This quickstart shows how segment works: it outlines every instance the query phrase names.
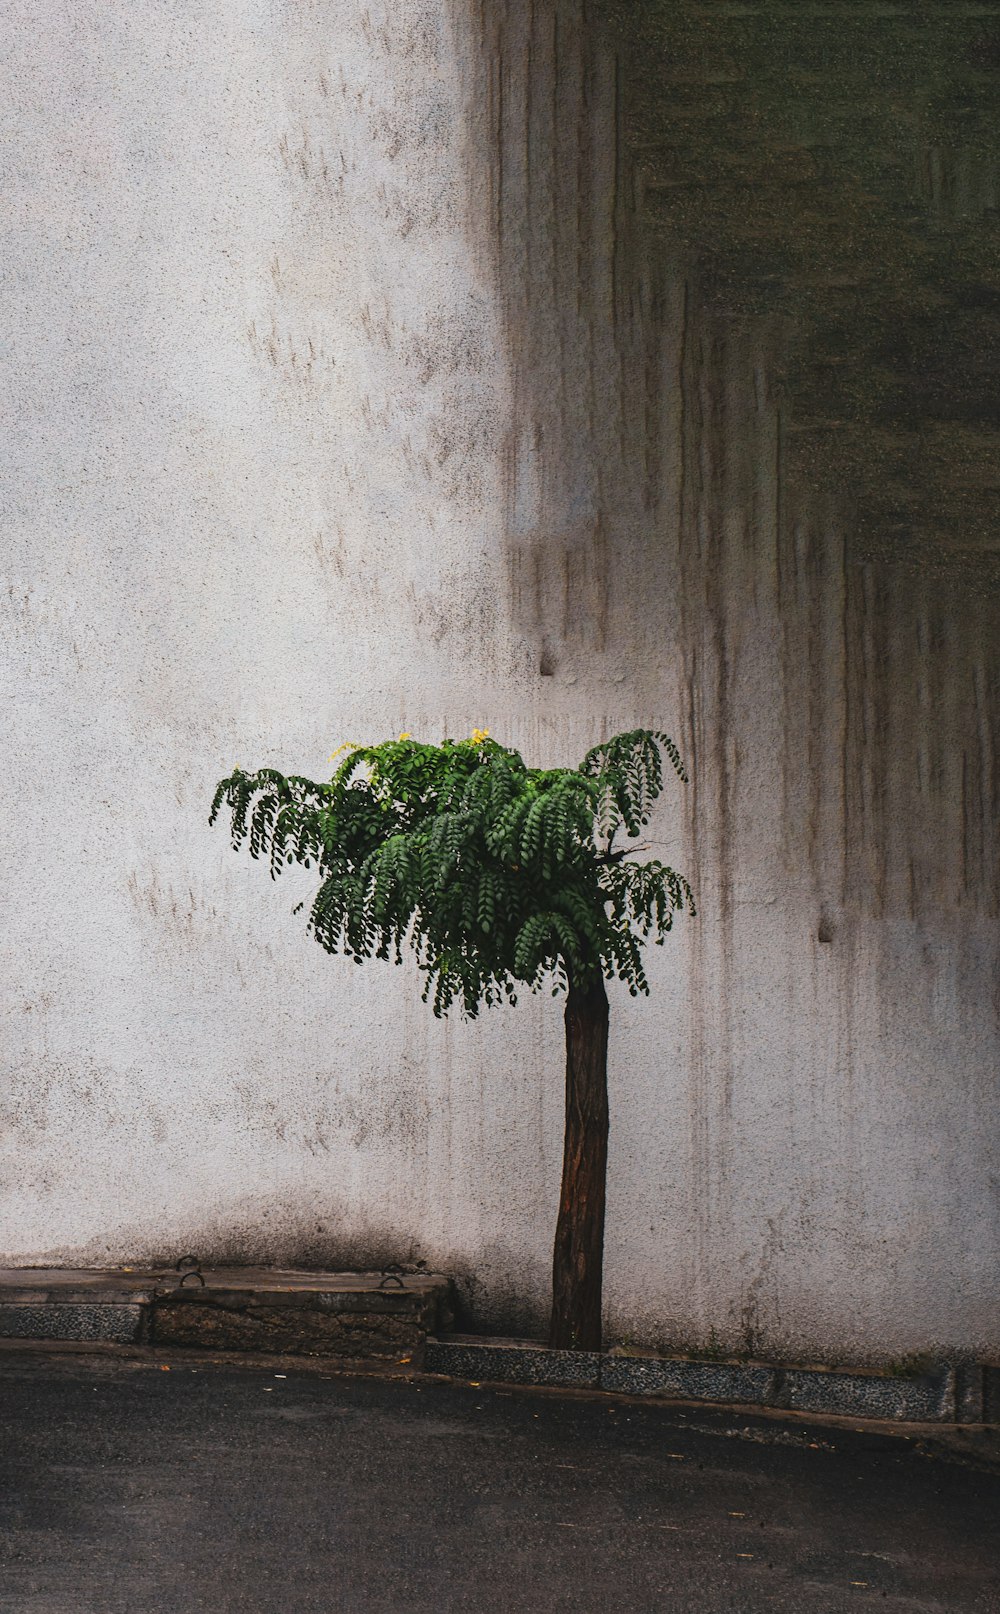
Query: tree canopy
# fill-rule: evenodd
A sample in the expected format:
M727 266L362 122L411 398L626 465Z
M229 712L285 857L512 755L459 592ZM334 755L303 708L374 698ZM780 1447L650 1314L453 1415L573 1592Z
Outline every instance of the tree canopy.
M691 889L683 877L660 861L630 861L615 838L637 839L663 786L662 756L686 780L678 749L664 733L639 729L618 735L588 751L578 768L530 769L519 754L478 730L467 740L428 744L406 736L372 746L350 745L328 783L263 769L248 773L238 768L217 786L210 818L214 824L224 804L230 809L232 844L269 861L272 878L293 863L316 868L321 881L309 913L309 928L324 949L362 961L370 957L401 962L404 946L412 944L437 1016L457 1001L468 1017L501 1000L516 1002L518 986L551 987L553 994L600 974L624 980L632 994L649 992L640 949L648 938L661 943L678 910L694 911Z

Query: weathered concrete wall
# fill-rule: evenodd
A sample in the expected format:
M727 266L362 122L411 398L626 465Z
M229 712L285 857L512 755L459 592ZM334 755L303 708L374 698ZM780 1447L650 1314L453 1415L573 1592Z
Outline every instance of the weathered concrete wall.
M695 879L701 915L655 956L652 1000L614 999L607 1305L610 1336L866 1359L926 1349L1000 1347L994 1295L997 1236L997 597L978 572L912 567L853 549L855 509L829 477L810 479L787 378L803 348L801 307L723 307L699 242L648 227L641 150L629 129L630 63L580 0L389 4L151 3L128 8L16 3L4 187L14 213L4 264L13 293L7 357L13 453L5 475L7 776L2 1259L13 1263L211 1257L347 1262L413 1254L460 1275L478 1320L535 1323L544 1310L561 1141L561 1015L549 998L467 1025L432 1021L413 972L330 960L303 936L295 881L274 887L204 826L211 784L236 761L316 772L339 741L406 729L431 736L483 724L544 762L575 761L599 733L639 721L674 731L693 769L693 786L666 797L656 845Z

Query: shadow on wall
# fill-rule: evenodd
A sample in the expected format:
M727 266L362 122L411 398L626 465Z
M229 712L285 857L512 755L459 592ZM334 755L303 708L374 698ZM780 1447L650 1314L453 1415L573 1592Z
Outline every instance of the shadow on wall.
M996 252L996 98L977 54L980 23L939 10L923 22L775 17L768 6L708 17L703 5L486 2L469 128L473 193L487 198L480 249L490 253L505 312L514 401L504 472L510 601L554 708L568 685L584 684L599 715L622 685L644 720L674 728L694 774L679 864L692 874L701 910L689 973L688 1095L690 1191L698 1202L680 1305L682 1336L741 1344L750 1312L755 1343L782 1334L784 1307L818 1318L831 1273L861 1263L853 1345L861 1353L884 1305L883 1230L899 1217L909 1229L899 1282L916 1294L930 1266L948 1291L937 1217L954 1223L980 1329L990 1327L970 1222L997 1223L988 1195L989 1139L959 1122L969 1093L985 1103L997 1061L998 776L1000 576L993 533L997 312L982 279ZM649 1333L654 1320L624 1291L613 1300L625 1326ZM766 1262L767 1229L794 1204L780 1261ZM954 1205L946 1160L966 1159L968 1202ZM970 145L965 154L939 148L952 113ZM953 1106L938 1085L943 1060L962 1095ZM938 1174L932 1188L921 1177L930 1138ZM941 1301L929 1329L947 1329L950 1301ZM762 1112L781 1116L779 1145Z
M524 1252L499 1244L480 1245L466 1262L435 1253L427 1243L373 1223L345 1236L338 1225L349 1215L357 1225L357 1211L328 1199L307 1224L298 1194L268 1197L249 1196L213 1213L197 1207L168 1241L137 1239L133 1227L113 1228L105 1235L81 1245L56 1247L39 1253L37 1266L74 1269L120 1264L124 1248L130 1268L172 1269L180 1257L193 1252L202 1267L261 1266L292 1270L336 1272L381 1271L394 1266L443 1272L454 1284L455 1327L462 1332L496 1333L513 1337L544 1338L547 1329L551 1275L548 1260L525 1260Z

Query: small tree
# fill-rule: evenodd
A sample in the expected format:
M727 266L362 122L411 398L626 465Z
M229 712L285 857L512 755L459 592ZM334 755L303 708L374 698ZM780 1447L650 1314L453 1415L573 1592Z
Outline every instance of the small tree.
M642 729L619 735L589 751L577 769L531 769L518 754L477 729L468 741L425 744L406 736L374 746L351 746L327 784L263 769L249 774L238 768L217 787L210 817L214 823L224 803L230 809L233 846L269 860L272 877L293 862L316 868L320 879L308 926L327 952L401 962L404 945L412 946L438 1017L457 1001L467 1017L505 999L514 1004L519 985L566 992L566 1120L562 1185L554 1248L551 1345L599 1350L608 1122L607 1055L609 1009L604 976L623 979L633 996L649 992L640 947L651 935L660 945L677 911L695 909L687 880L662 863L626 861L627 846L614 847L616 835L637 838L662 787L661 749L682 781L687 779L676 747L667 735Z

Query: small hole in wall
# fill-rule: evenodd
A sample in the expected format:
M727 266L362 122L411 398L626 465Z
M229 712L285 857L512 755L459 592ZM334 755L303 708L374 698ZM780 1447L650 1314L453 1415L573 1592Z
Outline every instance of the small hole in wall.
M539 662L539 674L543 677L553 677L556 669L555 659L547 646L542 649Z
M818 931L818 941L822 944L831 944L834 940L834 928L832 920L826 913L822 913L820 919Z

